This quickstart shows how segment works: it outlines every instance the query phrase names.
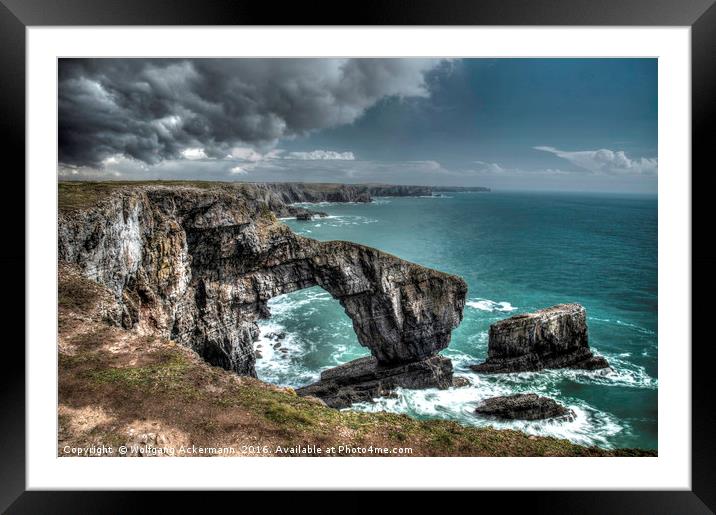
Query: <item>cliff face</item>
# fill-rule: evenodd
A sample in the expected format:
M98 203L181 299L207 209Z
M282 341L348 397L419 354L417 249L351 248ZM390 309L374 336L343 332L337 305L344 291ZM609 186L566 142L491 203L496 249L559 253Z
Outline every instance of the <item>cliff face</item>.
M279 213L282 209L279 204L330 202L351 202L364 203L371 202L373 197L390 196L394 197L417 196L431 196L434 188L426 186L363 184L298 183L257 183L250 185L260 191L265 192L266 197L271 205L278 208Z
M257 189L269 204L276 209L277 214L283 211L286 204L306 202L314 203L319 202L371 202L374 197L409 197L430 196L438 192L489 192L490 188L480 187L433 186L369 184L293 183L252 183L251 186ZM287 206L291 209L300 209L293 206Z
M284 214L296 190L285 185L246 185L202 188L179 186L131 186L114 189L101 200L79 209L61 211L59 219L59 260L77 265L84 275L108 287L117 299L123 326L165 335L196 350L206 361L244 375L255 375L253 342L258 335L257 319L270 316L266 301L275 296L318 284L340 301L352 322L360 343L370 349L378 364L389 366L429 358L448 345L452 329L461 321L467 287L462 279L416 265L369 247L340 241L322 242L298 236L276 220L275 213Z

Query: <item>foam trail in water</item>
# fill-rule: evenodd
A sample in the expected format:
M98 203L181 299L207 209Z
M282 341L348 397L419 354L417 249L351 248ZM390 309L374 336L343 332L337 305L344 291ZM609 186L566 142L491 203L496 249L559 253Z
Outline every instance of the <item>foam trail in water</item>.
M311 221L298 222L289 224L292 229L299 234L306 233L310 233L311 229L334 228L346 228L352 226L358 226L364 224L378 223L378 220L364 216L354 215L331 215L329 216L317 218Z
M467 306L478 310L489 312L493 312L497 311L502 312L509 312L514 311L518 308L511 305L511 303L505 301L497 302L487 299L478 298L469 300L466 303Z

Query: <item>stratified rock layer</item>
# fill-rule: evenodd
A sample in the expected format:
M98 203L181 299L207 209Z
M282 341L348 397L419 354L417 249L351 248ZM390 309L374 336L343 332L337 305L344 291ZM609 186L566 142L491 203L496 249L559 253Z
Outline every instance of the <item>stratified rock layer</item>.
M535 420L559 417L563 417L571 419L575 416L573 411L563 406L554 400L546 397L542 397L533 393L528 394L519 394L489 398L476 408L475 412L481 415L503 419L516 420Z
M485 362L471 367L475 371L485 373L500 373L543 370L545 368L567 368L596 369L608 367L608 363L603 357L595 356L589 348L585 308L578 304L562 304L535 312L514 316L491 325L489 333L488 358Z
M266 302L274 296L318 285L338 299L353 323L358 339L381 364L398 364L429 358L448 345L452 331L461 321L467 287L463 279L410 263L370 247L339 241L321 242L299 236L277 220L275 214L288 212L278 193L292 195L298 188L279 189L278 185L240 185L211 187L163 186L130 186L113 189L110 193L82 208L61 211L59 219L59 261L76 265L84 275L112 289L121 309L122 326L159 332L194 349L210 363L247 375L255 375L253 342L258 336L257 320L271 316Z
M416 389L435 387L444 389L453 386L453 368L450 360L442 356L433 356L423 360L391 366L382 365L373 357L361 358L323 372L318 382L295 390L299 395L319 397L330 407L339 408L347 407L356 402L370 401L376 397L389 395L398 387Z

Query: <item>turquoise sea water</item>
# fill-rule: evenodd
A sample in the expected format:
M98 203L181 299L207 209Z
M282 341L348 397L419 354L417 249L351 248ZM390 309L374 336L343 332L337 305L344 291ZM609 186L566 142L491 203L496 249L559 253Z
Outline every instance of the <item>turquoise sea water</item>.
M464 424L515 428L535 434L563 437L578 443L612 447L657 448L657 197L594 194L529 193L444 193L442 197L414 198L381 198L370 204L326 204L307 206L329 213L329 217L306 222L285 220L295 232L321 240L346 240L370 245L408 260L464 277L468 284L468 299L462 322L443 354L452 359L457 374L469 377L473 386L444 390L399 391L397 396L354 406L358 410L403 412L419 418L443 418L457 420ZM369 353L358 344L349 319L335 299L317 287L271 299L272 318L262 323L259 345L263 357L257 361L258 376L265 381L296 387L317 380L321 371ZM501 375L480 375L470 372L467 365L483 361L487 353L487 332L490 324L499 319L565 302L579 302L587 308L590 343L595 351L606 356L614 368L612 372L563 370ZM498 423L473 415L474 407L485 397L520 392L534 392L554 398L573 409L577 415L573 422L553 421ZM271 333L286 332L281 348L275 349Z

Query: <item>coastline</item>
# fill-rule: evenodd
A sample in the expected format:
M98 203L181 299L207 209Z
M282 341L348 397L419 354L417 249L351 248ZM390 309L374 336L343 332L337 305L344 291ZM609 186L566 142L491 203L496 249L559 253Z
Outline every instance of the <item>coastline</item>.
M657 456L656 451L633 449L606 449L582 446L551 437L536 437L512 430L467 427L445 420L420 421L405 415L334 410L311 398L298 397L292 388L281 388L210 365L189 349L172 341L111 326L102 320L101 308L110 301L111 293L99 285L64 270L60 274L59 407L58 457L78 455L65 449L85 449L95 446L111 447L114 451L103 456L139 456L156 457L180 455L190 457L215 456L318 456L289 450L312 445L324 449L343 446L344 450L333 453L323 452L320 456L575 456L594 457L617 456ZM181 454L180 448L193 446L205 449L233 449L229 452ZM402 453L352 452L356 448L412 449ZM127 454L119 454L120 447L126 447ZM282 446L290 451L276 453Z
M220 384L219 389L227 396L210 397L211 402L244 409L243 415L259 425L265 423L264 429L269 434L288 431L293 436L319 438L327 444L340 445L328 435L348 431L351 440L371 438L397 445L401 438L390 435L391 427L400 428L398 433L415 434L415 441L422 442L417 455L530 455L655 455L655 451L643 451L628 449L607 450L580 446L562 440L531 436L508 430L468 428L448 421L418 421L402 415L374 414L360 414L336 412L312 400L297 397L292 389L276 388L254 379L241 377L238 386L225 386L229 372L208 365L189 349L159 335L145 346L134 339L133 331L112 327L108 330L96 319L98 335L114 334L115 330L126 331L115 336L122 341L133 341L125 357L129 361L117 367L115 361L104 361L102 356L108 350L102 347L86 349L82 346L90 343L86 334L75 350L77 335L62 329L73 325L69 320L93 319L91 315L76 306L60 316L61 339L65 339L70 358L61 363L76 371L89 382L76 385L84 392L92 392L112 406L108 393L119 385L124 388L155 389L155 395L169 395L182 405L192 399L202 398L205 393L194 391L185 379L190 376L194 383ZM286 192L279 188L256 189L264 195L260 200L275 215L289 212L283 197L288 195L295 199L297 189L293 187ZM83 199L73 198L63 204L61 191L61 211L84 210L97 200L96 191L83 191ZM157 353L162 358L156 362L134 364L132 355L138 353L147 356ZM106 190L128 186L106 186L103 182L79 188ZM69 431L78 413L68 411L64 429ZM156 441L158 432L135 430L140 435L156 434L146 439ZM141 329L148 342L151 335L146 326ZM95 435L103 434L101 425L94 428ZM115 438L117 434L108 430L104 436ZM247 401L246 395L253 396L258 404ZM261 415L257 417L247 415L252 409ZM67 272L75 280L84 280L76 274ZM288 445L286 441L275 439L279 446ZM204 190L216 187L200 185ZM233 188L241 189L241 183L237 183ZM97 368L86 368L91 362ZM69 395L69 388L60 389ZM316 195L308 189L306 195ZM102 410L102 403L94 406ZM144 418L152 418L149 411ZM493 448L487 449L488 441ZM96 287L85 285L90 290ZM107 297L107 306L112 300Z

